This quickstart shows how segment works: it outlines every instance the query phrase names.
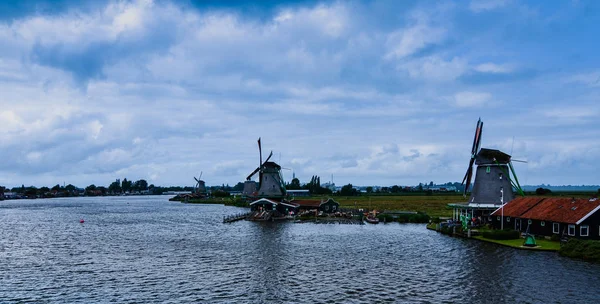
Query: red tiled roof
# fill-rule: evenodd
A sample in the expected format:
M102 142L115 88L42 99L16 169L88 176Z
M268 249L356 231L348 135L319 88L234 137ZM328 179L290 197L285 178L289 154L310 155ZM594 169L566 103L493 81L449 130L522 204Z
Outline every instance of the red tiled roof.
M313 207L317 208L320 206L321 202L320 200L292 200L291 202L292 204L296 204L303 207Z
M501 209L496 210L492 215L499 215L503 212L504 216L516 217L520 217L526 212L539 203L545 198L542 197L519 197L507 203L504 207L502 212Z
M525 198L521 197L513 200L504 206L504 216L518 217L523 218L556 222L575 224L595 209L600 206L600 200L596 199L568 198L551 198L529 197ZM500 210L496 210L493 215L499 215ZM537 199L538 203L533 206L530 205ZM517 213L520 211L524 213L521 214Z

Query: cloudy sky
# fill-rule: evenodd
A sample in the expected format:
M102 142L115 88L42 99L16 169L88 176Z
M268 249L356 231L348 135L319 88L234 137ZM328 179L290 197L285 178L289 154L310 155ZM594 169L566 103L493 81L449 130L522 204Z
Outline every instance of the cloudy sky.
M460 1L390 1L315 1L246 3L242 1L100 1L80 2L10 1L0 6L0 186L72 184L83 187L90 184L107 185L116 178L145 179L157 185L194 185L192 177L202 172L208 185L241 182L258 164L257 138L262 136L263 152L274 151L273 159L288 169L283 174L289 181L293 172L305 183L313 174L340 184L371 185L411 185L431 181L438 183L461 180L467 167L474 130L479 116L484 122L482 146L500 149L529 163L515 165L523 184L598 184L600 93L600 1Z

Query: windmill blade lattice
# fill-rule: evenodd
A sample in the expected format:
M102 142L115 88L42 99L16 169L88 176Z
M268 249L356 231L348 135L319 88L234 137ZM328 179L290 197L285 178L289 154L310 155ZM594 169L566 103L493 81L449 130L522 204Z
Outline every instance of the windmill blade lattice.
M473 142L471 153L471 157L467 171L465 175L461 184L464 184L465 186L463 193L465 196L470 186L473 173L473 166L475 162L475 159L479 150L481 143L482 132L483 126L483 122L479 118L477 125Z

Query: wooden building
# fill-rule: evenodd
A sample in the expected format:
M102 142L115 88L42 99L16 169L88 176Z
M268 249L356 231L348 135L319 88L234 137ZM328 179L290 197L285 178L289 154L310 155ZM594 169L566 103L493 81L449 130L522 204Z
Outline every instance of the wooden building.
M320 204L320 210L326 213L333 213L338 212L340 208L339 209L340 203L331 198L328 198L328 199Z
M296 205L300 211L305 210L314 210L321 211L325 213L334 213L340 210L340 203L329 197L326 201L320 200L293 200L289 203Z
M542 236L550 236L555 235L573 237L584 239L600 240L600 200L596 198L587 199L579 198L530 197L518 197L492 213L493 226L498 229L502 228L507 229L507 228Z
M287 215L291 212L296 213L297 211L297 206L289 202L275 199L262 198L257 200L250 203L251 211L260 211L258 210L267 211L277 211L281 215Z

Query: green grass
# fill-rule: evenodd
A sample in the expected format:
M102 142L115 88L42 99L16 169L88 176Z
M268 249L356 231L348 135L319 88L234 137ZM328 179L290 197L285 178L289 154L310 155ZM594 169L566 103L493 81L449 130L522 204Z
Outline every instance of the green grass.
M427 213L431 218L444 217L452 217L452 210L446 206L451 203L456 203L465 202L466 200L461 194L434 194L430 195L409 193L411 194L407 194L376 196L371 196L363 195L354 197L338 196L332 196L338 202L339 202L342 208L361 208L370 210L375 209L380 211L387 210L413 211ZM232 201L228 198L210 198L212 199L194 200L190 200L189 203L212 204L221 204L232 205ZM314 199L318 200L326 197L314 196L316 197L297 198L300 199Z
M431 195L426 195L407 195L385 196L369 196L363 195L354 197L336 196L332 198L339 202L342 208L357 208L382 210L395 210L423 212L433 218L442 217L452 217L452 210L446 206L451 203L458 203L467 201L462 195L451 194L439 195L435 194ZM320 197L315 197L312 199L320 199Z
M524 249L534 250L551 251L558 251L560 248L560 243L558 242L548 240L544 239L536 239L536 244L537 242L538 247L526 247L522 246L525 239L522 238L510 240L496 240L485 238L482 236L475 236L472 238L479 240L498 244L515 248Z

